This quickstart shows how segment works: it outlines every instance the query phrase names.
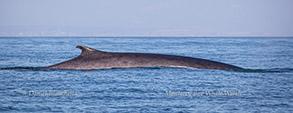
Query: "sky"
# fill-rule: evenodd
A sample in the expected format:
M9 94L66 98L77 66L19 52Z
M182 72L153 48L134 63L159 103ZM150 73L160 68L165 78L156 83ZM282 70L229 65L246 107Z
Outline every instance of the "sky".
M293 36L293 0L0 0L0 36Z

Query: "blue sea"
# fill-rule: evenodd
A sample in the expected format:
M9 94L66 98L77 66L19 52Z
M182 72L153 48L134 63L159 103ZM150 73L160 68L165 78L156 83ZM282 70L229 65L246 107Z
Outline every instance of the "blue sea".
M215 112L293 112L293 38L287 37L0 37L0 112L75 112L111 112L124 113L143 112L150 113L154 112L163 113ZM113 52L127 52L154 53L185 56L200 58L227 63L244 68L244 70L221 70L199 69L171 68L163 67L94 70L83 71L81 70L43 70L39 68L62 62L76 57L82 52L78 49L74 47L78 45L84 45L99 50Z

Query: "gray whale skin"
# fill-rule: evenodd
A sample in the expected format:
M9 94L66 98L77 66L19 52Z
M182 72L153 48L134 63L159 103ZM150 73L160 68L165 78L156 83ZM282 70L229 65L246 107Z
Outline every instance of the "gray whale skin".
M88 47L82 46L76 46L76 48L82 49L82 53L77 57L73 59L60 63L46 67L42 68L45 69L62 69L85 70L103 69L118 68L124 68L147 67L174 67L185 68L206 69L222 69L226 70L233 69L242 69L242 68L235 66L219 62L208 60L196 58L182 56L168 55L159 54L141 53L125 53L107 52L96 50Z

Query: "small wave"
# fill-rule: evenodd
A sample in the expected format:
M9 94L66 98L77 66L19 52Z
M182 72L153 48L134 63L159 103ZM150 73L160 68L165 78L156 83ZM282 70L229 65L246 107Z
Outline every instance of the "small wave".
M4 68L0 68L0 70L35 70L33 71L43 70L42 67L2 67Z
M244 72L259 73L273 73L288 72L293 72L293 68L274 68L270 69L236 69L231 71L240 72Z

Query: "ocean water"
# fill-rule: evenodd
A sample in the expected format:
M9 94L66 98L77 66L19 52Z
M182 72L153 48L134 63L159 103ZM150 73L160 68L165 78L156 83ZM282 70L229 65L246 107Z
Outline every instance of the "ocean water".
M116 112L120 113L139 112L168 112L172 113L176 112L180 113L197 112L293 112L293 38L283 37L0 37L0 112L102 112ZM164 54L187 56L212 60L230 64L245 68L245 70L220 70L198 69L171 68L161 67L120 69L110 69L83 71L79 70L43 70L39 68L68 60L76 57L82 52L78 49L74 47L78 45L82 45L104 51L121 52L157 53Z

